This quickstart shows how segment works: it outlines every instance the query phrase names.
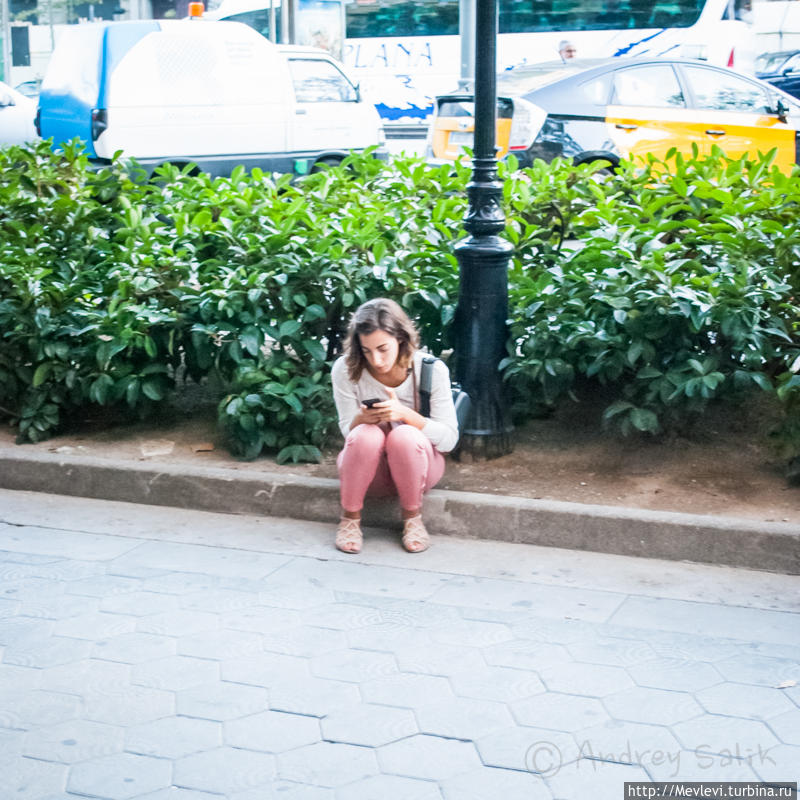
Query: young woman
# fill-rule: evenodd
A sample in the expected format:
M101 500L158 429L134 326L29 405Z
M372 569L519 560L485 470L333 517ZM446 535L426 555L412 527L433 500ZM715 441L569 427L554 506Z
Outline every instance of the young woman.
M336 536L336 547L344 552L359 553L363 542L360 520L365 496L397 494L402 507L404 524L402 542L408 552L421 552L428 548L430 541L421 517L422 496L441 479L445 469L444 454L453 449L458 439L458 427L447 367L440 360L434 364L429 418L416 411L419 406L418 386L423 355L418 349L419 336L412 322L398 304L388 299L378 298L365 303L353 313L345 343L345 355L335 362L332 372L333 392L345 445L338 458L342 514Z

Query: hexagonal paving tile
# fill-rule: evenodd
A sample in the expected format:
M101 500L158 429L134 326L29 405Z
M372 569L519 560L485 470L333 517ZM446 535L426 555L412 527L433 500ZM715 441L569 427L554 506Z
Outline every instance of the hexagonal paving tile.
M721 754L729 754L733 757L742 758L778 745L778 741L772 732L763 722L752 720L710 715L700 717L673 725L672 730L685 749Z
M275 760L273 755L228 747L222 747L214 750L195 754L175 761L173 783L179 787L195 789L225 795L269 784L275 778Z
M464 742L420 734L377 748L378 760L384 772L401 776L432 780L443 780L471 770L481 766L477 751L471 742Z
M126 750L133 753L171 759L176 759L198 752L210 750L222 744L221 724L207 720L182 717L168 717L128 728L125 736Z
M341 602L337 602L311 608L299 614L303 623L309 624L325 628L340 630L351 630L373 624L380 619L376 610L363 605L357 605Z
M449 621L438 627L430 629L430 637L435 641L445 644L475 647L486 647L515 639L508 626L500 623L471 620L462 620L460 621Z
M771 729L784 744L800 746L800 710L796 709L772 718L768 721L768 725Z
M377 775L353 783L338 789L336 795L337 800L442 800L442 795L436 783L431 781L388 775Z
M5 792L10 789L9 796L17 800L42 800L61 791L66 781L68 767L62 764L48 763L28 758L19 757L2 763L2 785Z
M497 731L514 727L514 722L506 705L490 701L451 697L441 702L416 708L416 714L421 733L455 738L473 740Z
M394 651L396 659L401 671L443 676L461 675L483 669L487 666L479 648L440 643L430 640L426 631Z
M555 774L562 765L577 760L579 756L578 748L574 738L570 734L551 730L528 727L518 727L480 738L475 744L484 765L524 771L547 776Z
M664 690L642 687L632 687L602 698L603 704L611 716L621 720L636 721L645 723L670 725L703 714L703 710L690 693Z
M726 679L734 682L751 684L768 687L776 687L789 680L794 680L800 682L800 663L794 660L746 654L742 654L717 662L715 666Z
M40 671L42 685L54 691L80 695L88 691L105 689L110 687L119 689L127 688L130 681L131 667L126 664L104 661L97 659L86 659L74 664L62 665ZM0 682L2 679L2 670L0 666Z
M180 691L176 694L176 703L177 713L186 716L221 721L234 719L265 710L268 702L268 695L266 689L221 681L216 681Z
M347 643L345 635L339 631L306 625L286 630L264 635L264 650L289 655L310 657L317 656L336 650L346 649Z
M202 611L219 613L247 608L258 604L258 595L253 592L246 592L229 589L216 589L209 591L192 592L181 597L181 607L187 610Z
M358 687L351 683L311 677L297 678L278 682L271 686L269 692L269 705L272 710L300 714L306 714L320 717L331 713L336 709L358 705L361 699Z
M379 772L373 749L344 744L325 742L319 742L277 756L279 778L286 780L333 788L366 778Z
M584 663L623 667L641 663L656 658L656 653L647 642L638 640L630 640L606 638L595 640L574 642L567 645L567 649L576 661Z
M134 666L132 672L131 682L136 685L175 691L218 681L220 676L220 666L218 662L182 656L173 656L162 659L157 659Z
M176 642L174 638L142 633L128 633L95 642L92 653L93 657L105 660L133 664L174 655L176 651Z
M266 711L245 717L224 724L224 738L226 745L272 753L278 753L318 742L321 738L319 720L315 717L272 711Z
M599 700L592 698L550 692L509 704L513 715L520 724L536 727L568 732L591 726L606 721L608 716Z
M129 685L89 687L84 697L84 717L90 720L115 725L129 726L173 715L175 711L175 695L170 692Z
M173 786L138 797L136 800L221 800L220 795L203 792L191 789L184 789ZM68 800L68 798L63 799Z
M642 767L634 765L625 765L585 759L562 766L556 775L546 778L554 800L576 800L576 798L614 798L620 795L624 782L649 782L647 773Z
M775 782L797 781L797 766L800 762L800 747L785 745L779 745L766 752L761 752L754 754L747 761L757 775L764 781Z
M76 764L70 768L67 789L71 792L116 800L125 800L169 786L171 782L172 765L167 760L123 753Z
M720 673L709 663L671 658L662 658L657 660L629 667L628 672L638 686L670 690L694 692L721 683L723 679Z
M656 781L682 780L687 781L756 781L757 776L747 762L728 756L718 756L707 753L680 749L664 753L653 752L644 766L650 777Z
M309 660L305 658L265 652L253 657L226 660L221 662L221 675L223 680L238 683L267 687L280 682L296 679L307 679L311 677L309 667Z
M633 686L633 682L625 669L619 667L576 663L553 665L539 670L539 675L548 690L585 696L602 697Z
M190 636L181 637L178 641L177 652L182 655L193 656L201 658L220 660L254 655L262 652L262 634L241 631L223 630L196 633Z
M394 676L389 676L364 682L361 686L361 692L366 702L411 708L423 707L429 704L439 701L452 695L449 683L446 678L417 674L401 674Z
M68 764L122 752L124 748L124 731L118 727L81 720L74 720L47 727L41 727L27 733L23 750L24 754L45 761L54 761Z
M580 757L630 764L638 764L646 768L656 754L668 754L677 752L682 748L667 727L611 720L603 724L582 729L573 734L578 745Z
M695 697L704 708L711 713L764 720L793 709L793 705L780 689L755 686L749 686L743 691L744 687L740 684L726 682L695 693Z
M90 642L71 638L52 636L41 636L43 637L18 642L5 648L2 658L5 664L42 668L46 668L59 665L72 664L88 657L92 646Z
M571 656L565 647L561 645L543 643L533 640L519 639L514 640L482 649L486 663L492 666L503 666L531 670L538 670L551 665L571 662Z
M227 795L227 800L335 800L335 791L332 789L280 780L276 780L265 786Z
M137 630L140 632L166 636L186 636L206 631L213 631L219 629L221 624L219 615L205 612L180 609L141 618L137 624Z
M545 692L546 688L535 673L517 669L501 667L484 667L480 669L450 675L450 682L454 693L458 696L505 702L523 699Z
M42 684L42 677L48 674L49 670L13 665L0 664L0 685L2 693L14 693L39 688ZM45 682L44 684L48 689L58 691L60 687L52 686Z
M139 616L146 616L166 613L177 609L180 601L176 596L149 591L135 591L130 593L118 594L104 598L101 604L101 610L109 613Z
M136 629L136 617L96 612L71 617L60 621L56 624L55 633L62 636L93 641L104 638L132 632Z
M401 739L419 732L415 716L410 709L363 704L352 708L336 710L322 719L321 724L323 737L330 741L376 747Z
M541 777L527 773L489 767L483 767L443 781L441 789L445 800L486 800L486 798L499 797L505 800L551 800L552 795Z
M244 609L225 613L221 615L222 626L228 629L254 632L264 634L271 633L296 627L302 624L302 616L300 612L288 609L259 606L255 606Z
M81 698L72 695L43 690L32 689L18 692L0 692L0 727L23 729L24 730L38 726L54 725L78 718L81 712Z
M369 679L398 673L398 669L395 659L391 654L346 649L331 652L321 656L311 659L310 666L311 673L319 677L359 683Z

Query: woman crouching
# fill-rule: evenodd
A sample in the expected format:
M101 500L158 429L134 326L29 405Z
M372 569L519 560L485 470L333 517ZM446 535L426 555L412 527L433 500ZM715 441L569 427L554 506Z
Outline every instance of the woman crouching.
M430 546L429 536L421 517L423 495L441 479L445 470L444 454L452 450L458 440L458 427L447 366L441 361L434 362L429 417L420 415L418 388L423 355L419 350L419 336L411 320L395 301L379 298L364 303L352 315L345 343L345 355L336 361L332 370L333 393L345 445L337 459L342 511L335 542L337 548L348 553L360 553L363 539L360 521L365 496L398 495L404 519L402 543L407 552L422 552Z

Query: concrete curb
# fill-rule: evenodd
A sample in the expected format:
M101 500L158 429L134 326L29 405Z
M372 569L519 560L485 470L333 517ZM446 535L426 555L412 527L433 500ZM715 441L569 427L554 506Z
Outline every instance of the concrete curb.
M642 557L690 561L800 574L800 529L794 524L594 505L465 492L434 490L426 498L425 519L431 533ZM0 447L0 488L229 513L237 513L334 522L339 515L338 480L274 474L246 470L146 463L34 452ZM396 502L372 502L364 514L366 525L399 526Z

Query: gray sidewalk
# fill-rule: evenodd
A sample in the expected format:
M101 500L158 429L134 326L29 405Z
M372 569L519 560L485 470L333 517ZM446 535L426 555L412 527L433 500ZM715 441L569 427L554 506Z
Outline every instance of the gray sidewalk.
M370 530L361 556L346 556L331 548L332 524L222 514L0 490L0 800L60 800L81 797L163 800L375 799L382 798L621 800L625 781L681 780L786 782L800 779L800 578L757 571L535 547L531 545L437 537L429 553L409 556L386 531Z

